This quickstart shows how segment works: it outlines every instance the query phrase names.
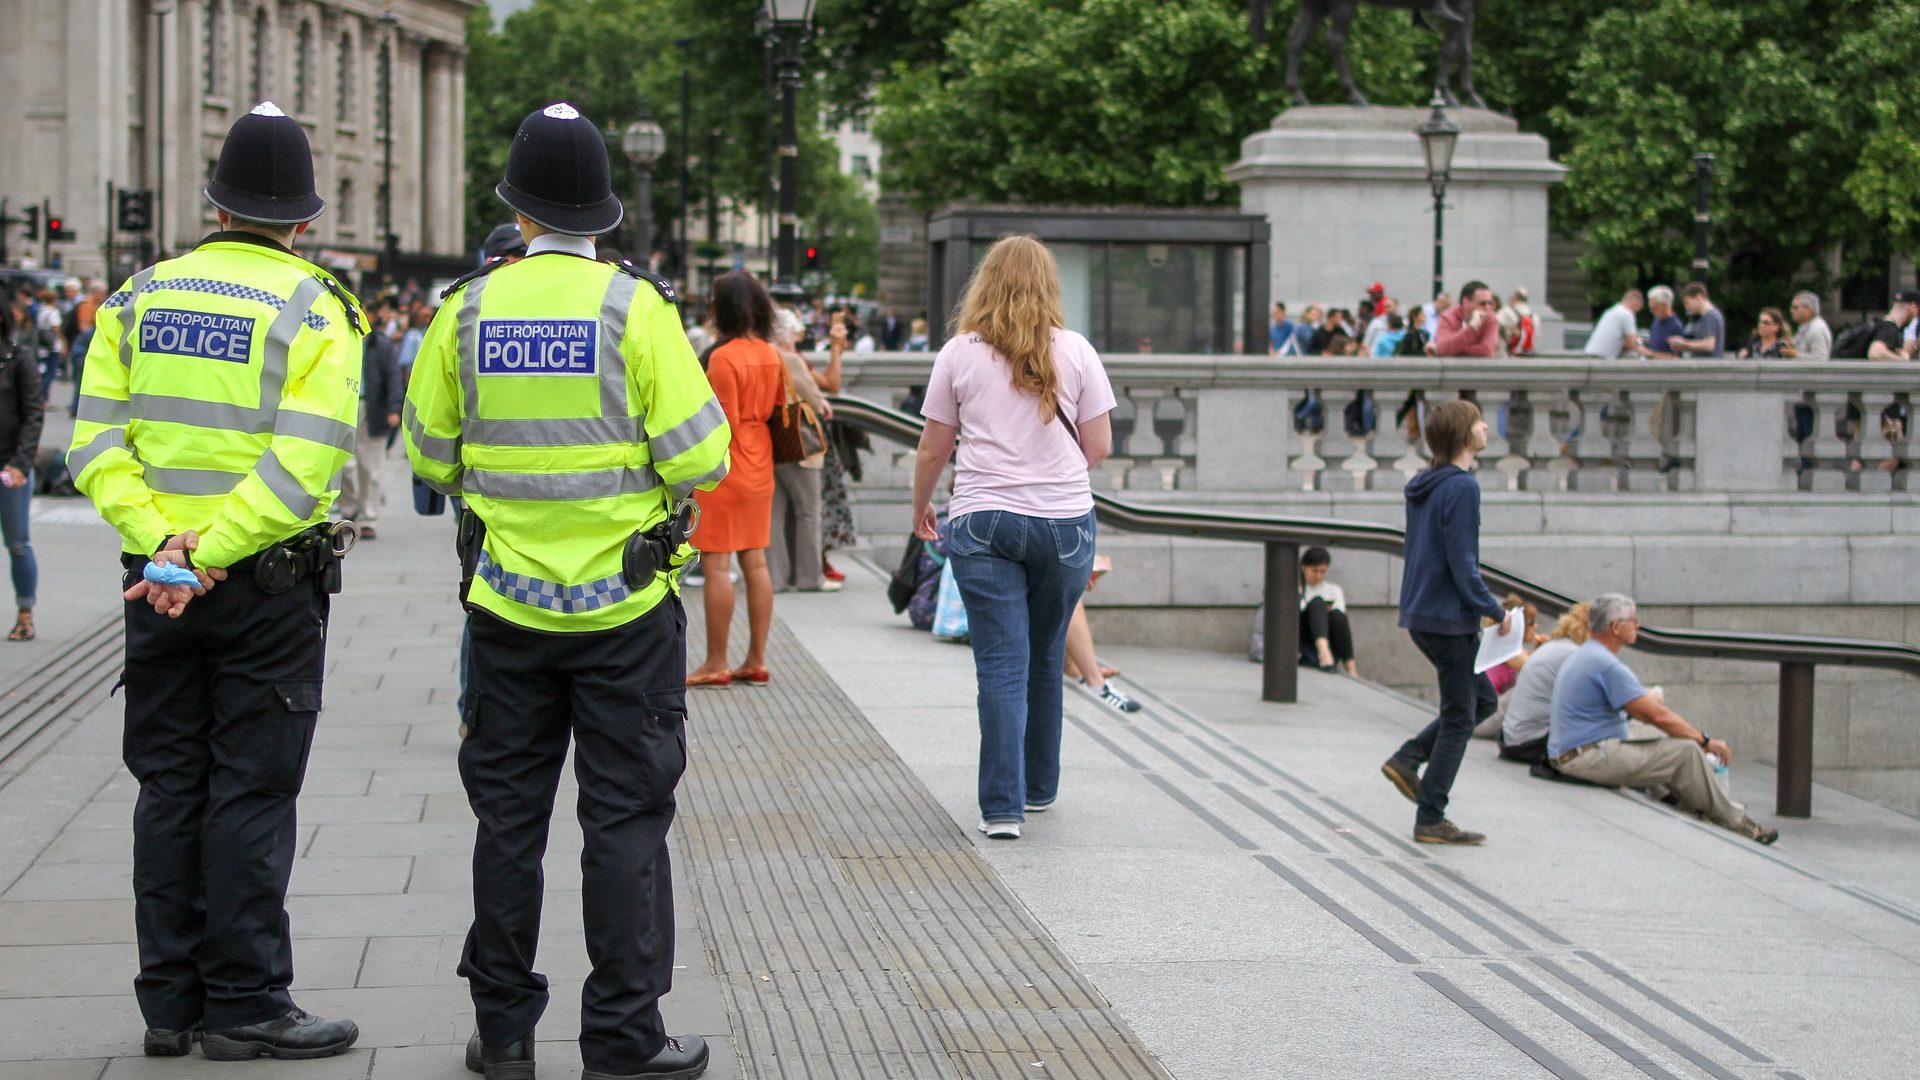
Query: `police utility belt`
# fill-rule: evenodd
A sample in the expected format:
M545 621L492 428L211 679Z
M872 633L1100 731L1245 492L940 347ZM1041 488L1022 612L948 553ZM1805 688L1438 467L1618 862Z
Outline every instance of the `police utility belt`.
M672 568L674 556L696 531L699 520L699 506L690 498L680 502L669 516L651 529L633 532L623 548L621 578L629 589L637 592L651 585L657 575ZM457 529L457 542L461 563L461 598L465 603L483 549L487 526L470 507L463 507Z
M342 559L358 540L358 528L352 521L340 521L310 528L285 541L272 545L253 556L251 572L256 585L266 594L275 595L287 592L302 580L314 578L323 593L336 594L342 590Z

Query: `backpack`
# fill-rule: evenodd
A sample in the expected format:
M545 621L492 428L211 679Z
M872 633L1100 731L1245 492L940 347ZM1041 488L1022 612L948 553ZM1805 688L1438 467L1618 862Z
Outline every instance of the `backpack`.
M1866 359L1879 320L1869 319L1849 327L1834 338L1829 357L1835 359Z
M1535 348L1536 320L1532 314L1522 316L1513 341L1509 350L1516 355L1532 354Z

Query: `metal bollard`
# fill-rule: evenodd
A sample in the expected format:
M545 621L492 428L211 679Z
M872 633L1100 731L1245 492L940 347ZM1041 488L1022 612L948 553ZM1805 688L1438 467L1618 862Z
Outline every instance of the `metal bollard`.
M1780 664L1776 811L1779 816L1806 818L1811 816L1811 796L1814 751L1813 736L1815 668L1810 662L1784 662Z
M1293 543L1265 542L1264 616L1263 701L1294 704L1297 700L1299 653L1299 546Z

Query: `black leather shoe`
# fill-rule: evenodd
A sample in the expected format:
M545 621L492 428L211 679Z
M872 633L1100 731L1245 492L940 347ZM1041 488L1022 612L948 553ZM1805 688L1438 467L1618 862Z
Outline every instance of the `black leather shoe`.
M150 1028L146 1030L143 1043L143 1048L145 1056L184 1056L191 1053L192 1045L202 1039L202 1029L198 1024L189 1029L181 1030Z
M525 1037L503 1047L492 1047L484 1044L478 1033L471 1036L466 1046L465 1065L469 1071L482 1074L489 1080L535 1080L534 1050L535 1043L533 1033L529 1032Z
M202 1040L203 1052L208 1059L226 1061L251 1060L264 1055L279 1059L309 1059L336 1055L352 1047L359 1034L357 1027L351 1020L319 1018L295 1008L283 1016L263 1023L236 1028L206 1031Z
M690 1080L703 1074L708 1064L709 1052L703 1038L695 1034L667 1038L666 1046L637 1073L613 1074L588 1069L582 1073L582 1080Z

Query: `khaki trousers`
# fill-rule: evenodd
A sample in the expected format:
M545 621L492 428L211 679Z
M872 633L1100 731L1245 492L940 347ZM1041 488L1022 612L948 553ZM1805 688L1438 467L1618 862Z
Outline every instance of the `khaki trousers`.
M354 453L341 474L341 491L336 503L336 514L362 525L376 525L382 500L380 472L388 451L385 435L376 436L370 433L367 426L364 403Z
M1730 800L1722 791L1700 745L1688 739L1665 737L1649 742L1623 742L1617 739L1604 739L1558 767L1564 774L1599 784L1632 787L1666 786L1676 795L1682 808L1699 814L1728 829L1740 832L1749 820L1743 806Z

